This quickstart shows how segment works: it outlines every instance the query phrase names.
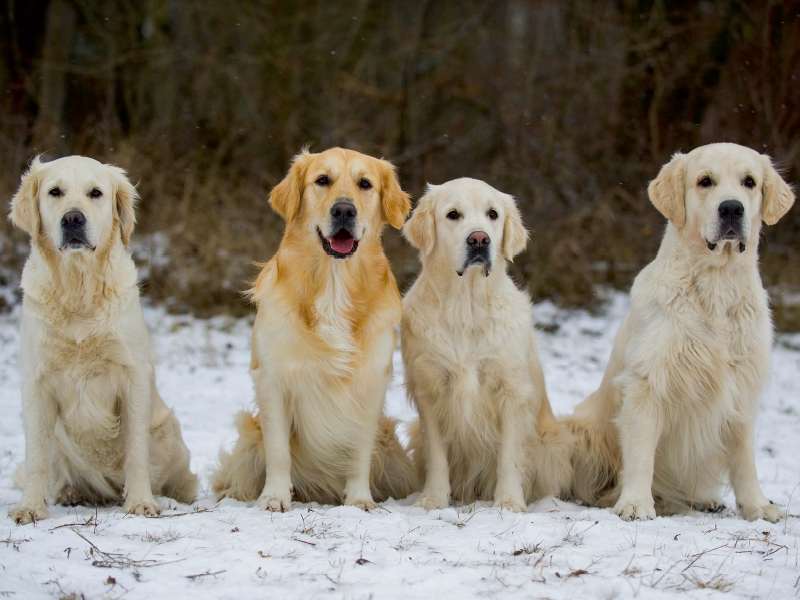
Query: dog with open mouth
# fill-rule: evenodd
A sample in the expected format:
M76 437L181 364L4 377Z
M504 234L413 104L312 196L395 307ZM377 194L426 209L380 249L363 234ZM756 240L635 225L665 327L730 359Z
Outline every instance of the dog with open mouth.
M496 507L525 512L528 502L565 492L571 479L572 434L553 416L538 355L529 297L507 275L507 264L526 247L528 236L513 198L476 179L462 178L439 185L430 185L402 232L421 253L422 273L404 298L401 325L401 340L408 395L420 414L410 432L412 457L425 486L416 504L428 510L445 508L452 501L493 500Z
M350 150L335 148L317 154L304 151L296 156L285 179L270 194L270 204L286 221L285 233L275 256L264 266L250 293L259 310L253 327L251 373L255 386L258 413L243 412L236 418L240 436L231 453L223 451L211 486L221 496L256 502L263 510L286 511L294 499L305 502L343 503L369 510L388 497L403 498L417 489L417 476L395 432L395 422L383 416L384 395L392 374L392 355L396 344L395 327L400 322L401 298L380 241L385 224L400 229L410 208L408 195L402 191L391 163Z
M754 433L760 397L769 382L772 328L768 299L759 275L757 247L761 224L773 225L793 206L794 194L767 156L737 144L719 143L700 147L686 154L677 152L647 188L653 205L669 220L657 257L635 278L630 297L630 309L618 331L601 385L565 421L579 437L571 496L586 504L612 507L624 520L640 520L692 510L718 510L721 506L720 492L728 483L733 489L739 514L747 520L779 521L784 513L764 496L756 475Z
M35 158L12 201L11 217L15 225L31 234L31 252L22 273L21 369L23 414L26 442L25 462L15 474L15 484L24 489L21 501L9 514L20 525L48 517L47 501L95 505L124 501L125 512L151 516L162 511L154 495L166 495L188 504L196 497L197 477L189 470L189 457L176 416L159 395L155 380L155 355L142 314L135 266L128 249L134 224L134 205L139 196L122 169L83 156L70 156L48 162Z

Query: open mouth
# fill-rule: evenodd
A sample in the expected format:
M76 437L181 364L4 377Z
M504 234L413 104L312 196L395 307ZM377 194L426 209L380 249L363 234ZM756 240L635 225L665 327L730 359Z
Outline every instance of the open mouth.
M327 254L337 259L344 259L356 252L358 246L358 242L348 230L344 228L340 229L330 238L325 238L318 227L317 231L322 243L323 248Z

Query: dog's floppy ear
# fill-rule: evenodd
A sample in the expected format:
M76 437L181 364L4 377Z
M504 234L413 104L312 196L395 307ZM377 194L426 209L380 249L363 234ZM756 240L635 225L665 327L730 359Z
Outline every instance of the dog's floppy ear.
M425 195L417 202L417 205L411 217L405 224L402 229L403 235L412 245L420 250L427 256L433 249L435 242L435 228L433 200L433 196L435 192L436 186L428 184Z
M305 173L308 159L312 154L305 148L293 158L291 167L285 178L270 192L269 201L274 210L283 217L288 225L298 214L300 207L304 184Z
M686 219L685 200L685 169L686 155L676 151L669 163L662 167L657 177L649 184L648 191L650 200L657 209L678 228L683 227Z
M510 195L502 194L506 214L503 229L503 238L501 248L501 253L506 260L513 261L514 257L524 250L527 244L529 236L528 232L524 227L519 210L514 200Z
M131 237L135 223L135 208L136 204L140 198L135 186L130 182L124 169L113 165L105 165L111 173L113 184L113 210L114 218L118 221L121 234L122 241L125 246L129 246Z
M38 197L42 167L41 157L37 155L32 162L29 169L22 176L20 187L12 199L11 204L10 218L15 226L30 234L33 241L37 240L40 229L40 219L38 203Z
M790 185L785 182L774 166L770 158L766 155L761 155L762 162L764 163L764 180L762 188L763 205L762 212L762 218L767 225L772 225L778 222L791 207L795 200L795 196Z
M383 173L382 180L382 208L383 220L396 229L401 229L404 223L410 209L410 199L408 194L402 190L396 172L395 167L385 160L380 160Z

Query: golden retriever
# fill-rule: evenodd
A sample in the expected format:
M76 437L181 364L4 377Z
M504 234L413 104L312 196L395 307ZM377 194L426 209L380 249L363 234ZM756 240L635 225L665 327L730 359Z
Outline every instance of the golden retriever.
M22 401L26 448L25 464L14 477L18 485L25 485L21 502L8 513L19 525L46 518L48 495L58 502L94 504L123 501L126 513L153 515L161 510L153 495L166 494L184 503L194 500L198 480L189 470L189 453L182 439L178 421L156 391L154 371L154 353L142 315L135 267L127 248L134 225L134 203L139 197L122 169L80 156L72 156L45 163L36 157L11 203L11 220L31 236L31 253L23 270L21 286L24 292L21 332Z
M538 357L529 297L516 287L506 271L506 263L526 247L528 236L513 198L476 179L462 178L437 186L430 185L402 232L420 252L423 271L402 302L401 341L408 395L419 412L419 423L411 432L412 455L425 489L415 503L428 510L448 506L451 498L467 503L477 499L493 499L496 507L525 512L528 502L546 496L565 492L571 479L572 435L552 414Z
M395 435L395 422L382 417L385 392L392 375L392 354L396 344L395 327L400 321L401 298L380 241L385 223L400 229L410 208L408 195L402 191L391 163L349 150L334 148L321 153L302 152L295 158L286 178L271 191L270 204L286 221L285 233L275 256L264 267L250 292L258 308L253 330L251 372L255 387L258 415L242 412L237 419L239 438L232 453L223 452L211 486L219 495L257 503L263 510L284 511L290 508L292 497L302 502L343 503L369 510L390 496L398 499L413 492L417 484L411 461Z
M567 422L580 439L571 494L583 503L610 506L626 521L694 509L717 509L721 486L731 483L741 517L776 522L783 513L763 495L757 479L754 451L754 427L760 397L769 381L772 328L767 298L757 267L757 249L762 220L772 226L791 208L795 197L766 156L732 143L706 145L686 154L676 153L647 189L652 203L669 220L658 255L637 277L631 289L631 308L619 330L600 388L579 405Z

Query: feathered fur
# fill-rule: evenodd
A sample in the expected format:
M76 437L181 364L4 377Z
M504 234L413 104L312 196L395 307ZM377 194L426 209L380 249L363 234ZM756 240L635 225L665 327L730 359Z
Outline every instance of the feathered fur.
M572 435L552 414L538 357L529 297L516 287L506 272L506 262L523 250L528 238L513 199L482 182L465 178L430 187L404 228L404 235L421 251L422 273L404 299L401 338L408 395L421 416L411 431L412 458L425 485L417 504L428 509L446 507L451 499L463 502L494 499L495 506L524 511L528 502L547 496L564 493L571 479ZM477 230L489 235L489 264L464 265L469 262L468 237Z
M762 494L756 475L753 442L758 402L769 380L772 331L767 296L760 279L756 260L761 218L774 224L789 208L795 198L767 157L735 144L711 144L685 155L678 153L649 186L652 203L670 219L657 258L638 275L632 287L630 311L617 334L601 387L580 404L566 422L580 440L575 459L571 496L588 505L612 506L625 519L642 519L680 511L717 508L721 486L731 483L743 518L777 520L782 512ZM741 238L728 240L719 236L719 206L723 200L740 200L745 214Z
M287 510L293 497L302 501L343 502L369 509L388 497L402 498L415 490L417 482L410 460L395 437L394 422L382 418L385 391L392 374L392 354L396 344L394 329L400 318L401 300L379 238L386 223L399 227L409 209L408 196L402 191L390 163L337 147L319 154L300 153L286 177L273 191L269 202L288 222L277 254L264 267L250 294L259 308L253 331L251 373L255 384L258 416L244 412L237 419L240 436L231 454L223 451L211 485L218 494L245 500L258 499L258 505L269 510ZM331 207L344 198L358 209L358 249L344 260L326 254L320 237L330 237ZM370 188L360 187L363 179L369 182Z
M153 496L164 494L186 503L195 499L197 479L189 470L189 452L182 439L177 419L161 399L155 386L154 354L141 311L135 266L125 246L133 228L136 192L121 169L83 157L73 156L46 163L35 159L12 202L12 221L31 235L32 249L22 274L23 304L22 329L22 391L26 444L26 463L15 473L15 482L25 488L20 504L9 512L18 524L47 518L47 498L60 502L101 504L125 501L125 511L137 514L154 514L161 511ZM81 210L86 219L87 247L75 250L62 247L61 219L67 211ZM89 198L87 190L101 191L101 196Z

